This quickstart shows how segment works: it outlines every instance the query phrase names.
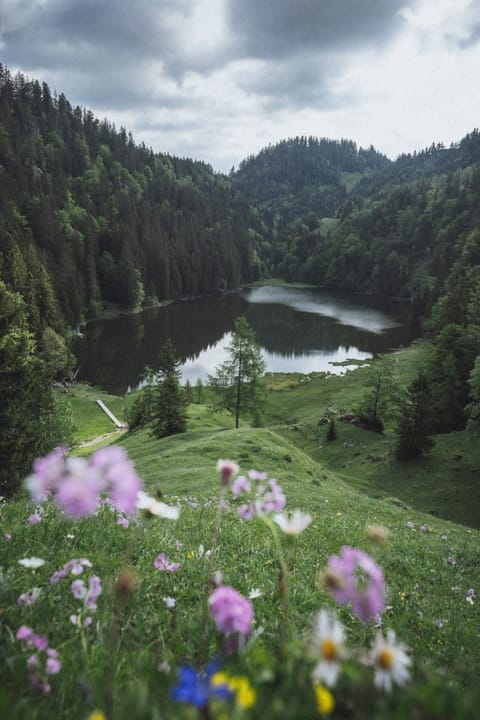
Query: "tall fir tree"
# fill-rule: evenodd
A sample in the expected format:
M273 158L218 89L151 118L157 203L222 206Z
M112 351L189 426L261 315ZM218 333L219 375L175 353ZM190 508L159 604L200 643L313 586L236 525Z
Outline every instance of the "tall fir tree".
M160 381L156 390L153 406L153 432L156 437L162 437L185 432L187 427L187 415L186 411L187 403L184 391L180 384L180 372L178 368L179 364L172 342L168 339L160 351Z
M407 390L407 400L405 404L399 421L396 452L397 459L404 461L412 460L429 451L434 446L434 440L432 436L432 401L427 376L421 371Z

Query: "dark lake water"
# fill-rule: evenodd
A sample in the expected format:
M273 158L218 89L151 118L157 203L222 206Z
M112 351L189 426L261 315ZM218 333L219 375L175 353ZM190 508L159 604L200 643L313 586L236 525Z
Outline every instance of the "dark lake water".
M77 338L73 346L80 368L78 379L87 381L112 393L121 395L138 386L145 366L156 368L159 351L167 338L171 338L181 362L182 377L193 384L200 378L204 381L226 357L226 347L236 318L243 313L255 332L267 365L267 372L308 372L317 371L342 372L343 368L330 364L348 359L364 359L410 342L415 335L408 318L408 308L400 305L376 304L371 298L345 296L315 288L299 289L288 287L265 286L245 290L235 294L174 303L169 305L111 319L93 321L86 326L83 339Z

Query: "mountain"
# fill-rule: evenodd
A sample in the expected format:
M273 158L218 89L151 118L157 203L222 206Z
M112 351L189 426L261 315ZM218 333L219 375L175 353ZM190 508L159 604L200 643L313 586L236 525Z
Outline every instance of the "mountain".
M7 68L0 66L0 270L3 281L27 300L31 328L40 344L46 326L60 333L112 305L127 310L151 303L182 296L205 294L236 287L258 276L258 260L255 247L256 221L245 199L229 180L204 163L155 153L143 145L136 145L124 129L117 130L106 120L100 121L90 112L71 105L63 94L53 97L48 86L19 74L12 78Z

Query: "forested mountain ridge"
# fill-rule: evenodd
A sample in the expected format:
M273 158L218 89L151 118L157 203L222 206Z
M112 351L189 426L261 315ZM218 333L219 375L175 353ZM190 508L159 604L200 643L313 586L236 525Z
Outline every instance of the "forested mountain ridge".
M47 85L26 79L23 75L11 76L7 68L0 66L0 278L25 298L29 311L31 327L40 343L45 326L62 333L66 325L75 326L88 315L98 313L107 302L125 309L140 307L143 303L234 288L258 276L258 258L255 246L255 217L229 180L204 163L156 153L135 143L123 128L118 131L107 120L99 121L91 112L72 107L64 95L53 97Z

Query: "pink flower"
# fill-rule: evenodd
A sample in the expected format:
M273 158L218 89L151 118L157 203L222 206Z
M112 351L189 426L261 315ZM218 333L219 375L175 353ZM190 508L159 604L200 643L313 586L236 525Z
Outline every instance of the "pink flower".
M221 485L228 486L233 475L237 474L239 469L237 464L232 461L228 460L218 460L217 465L217 471L220 472L221 480Z
M164 571L173 572L177 571L180 567L180 563L171 563L167 557L164 553L160 553L154 561L154 566L157 570Z
M357 548L343 546L341 556L331 556L328 563L327 576L334 577L336 581L330 585L329 589L339 604L351 604L353 614L365 623L372 619L379 620L380 614L385 609L385 588L382 570L368 554Z
M97 473L91 469L83 458L72 458L67 460L65 464L66 472L58 486L55 497L58 504L62 509L66 515L72 518L76 518L88 515L92 515L96 512L98 503L98 498L102 490L102 486Z
M253 606L249 599L244 598L233 587L227 586L220 586L214 590L209 599L209 603L210 611L217 628L218 632L227 635L234 633L238 633L246 637L251 631L253 619Z
M28 521L30 525L35 525L41 522L42 520L42 513L41 509L36 509L34 513L29 516Z
M125 450L119 446L111 446L99 450L90 457L90 466L100 471L107 485L107 490L110 494L116 508L120 512L131 514L135 513L138 492L142 489L142 482L136 473L133 464L129 459Z

